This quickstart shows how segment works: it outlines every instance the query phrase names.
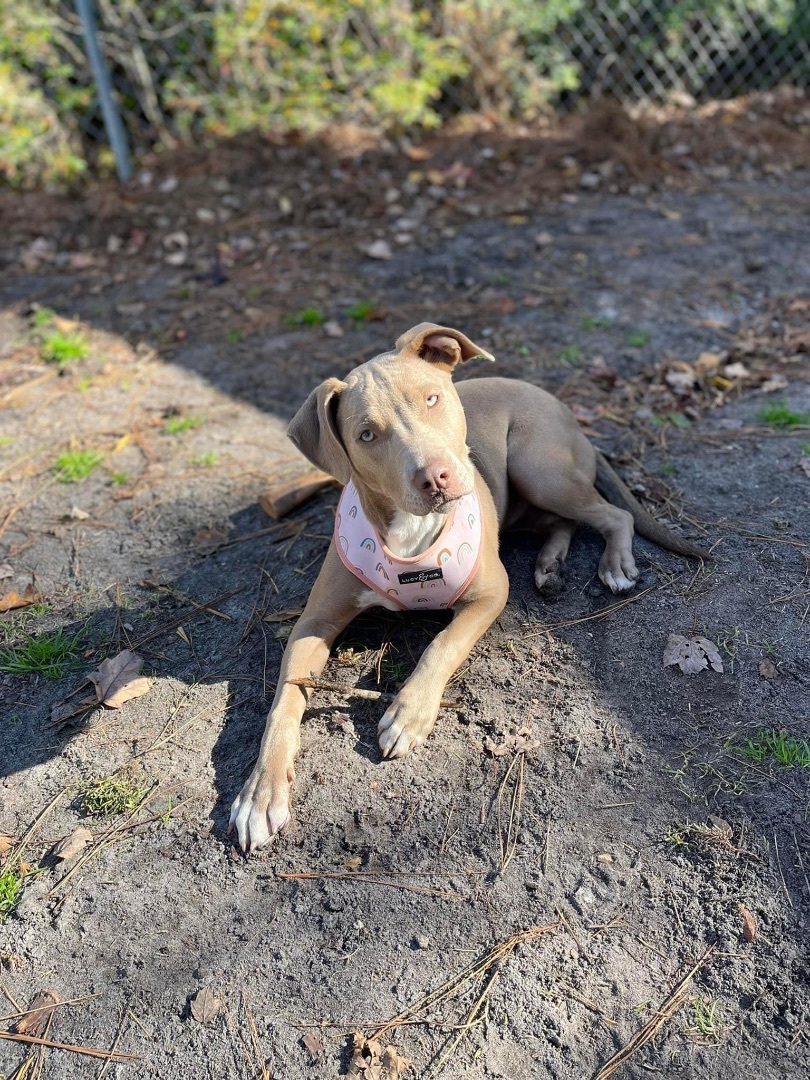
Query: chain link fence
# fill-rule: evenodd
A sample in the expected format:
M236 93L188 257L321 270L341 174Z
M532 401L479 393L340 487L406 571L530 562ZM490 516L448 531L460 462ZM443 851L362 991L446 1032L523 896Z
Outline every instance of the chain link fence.
M464 111L486 111L505 118L526 119L604 96L635 104L726 98L783 84L806 88L810 79L810 0L511 0L128 0L96 0L97 38L111 75L116 102L135 152L252 129L312 131L340 121L396 132L436 126ZM69 0L0 0L0 173L17 182L50 178L42 159L50 154L50 173L77 171L109 156L95 82L87 62L80 19Z

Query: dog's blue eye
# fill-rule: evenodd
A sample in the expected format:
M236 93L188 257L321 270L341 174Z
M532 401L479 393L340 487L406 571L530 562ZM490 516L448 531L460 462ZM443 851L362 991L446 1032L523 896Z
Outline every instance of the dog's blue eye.
M439 398L438 394L433 394L426 398L426 403L429 408L432 408L437 403Z
M360 440L364 442L369 443L374 440L375 436L371 430L367 429L360 433Z

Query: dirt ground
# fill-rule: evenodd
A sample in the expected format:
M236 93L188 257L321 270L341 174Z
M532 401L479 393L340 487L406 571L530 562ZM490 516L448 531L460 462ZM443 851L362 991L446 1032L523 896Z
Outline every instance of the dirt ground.
M707 159L691 152L680 129L645 151L643 177L626 154L500 143L486 135L421 155L339 157L305 148L247 147L159 162L123 192L105 186L76 198L2 195L5 234L0 316L0 594L33 588L35 602L1 617L6 650L61 629L75 640L64 677L0 674L0 828L29 869L17 907L0 925L0 987L11 1016L47 987L64 999L46 1038L136 1056L118 1063L47 1049L42 1077L414 1077L590 1078L656 1017L661 1029L630 1053L618 1076L800 1078L810 1069L810 768L744 752L767 731L807 739L810 695L810 425L777 426L761 417L768 405L810 415L810 226L802 161ZM423 318L458 326L497 355L497 370L478 363L460 377L519 376L560 393L648 507L715 556L698 567L636 540L642 581L619 603L598 582L599 538L578 534L558 596L539 597L531 580L538 540L525 534L504 538L511 601L449 690L460 710L444 712L426 747L406 761L381 762L376 742L378 704L318 691L304 723L292 824L271 849L245 859L226 832L230 804L254 762L287 631L306 598L330 535L338 491L327 491L279 526L256 503L270 485L304 467L284 435L287 420L318 380L346 372ZM435 619L368 614L342 637L326 676L345 685L395 690L438 625ZM103 659L129 646L143 656L152 689L116 710L96 709L53 724L52 713ZM135 778L147 801L117 819L85 816L81 787L119 770ZM479 959L479 971L379 1035L413 1066L352 1057L352 1032L369 1037ZM688 675L661 662L669 634L702 635L717 644L725 668ZM87 354L62 367L43 362L43 340L53 329L86 337ZM101 460L84 480L60 483L53 463L68 451L95 450ZM51 847L83 824L94 833L87 860L55 861ZM29 1047L0 1040L0 1075L14 1076ZM701 958L670 1019L657 1012Z

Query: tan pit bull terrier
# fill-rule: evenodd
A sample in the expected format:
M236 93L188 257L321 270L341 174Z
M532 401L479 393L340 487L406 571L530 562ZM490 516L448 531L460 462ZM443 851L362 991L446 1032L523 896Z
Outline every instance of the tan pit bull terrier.
M424 742L434 727L446 683L506 605L509 580L499 557L499 531L514 524L544 531L546 538L537 559L534 582L542 589L555 579L579 522L601 531L606 543L598 577L615 594L632 589L639 574L632 553L633 530L678 554L705 559L706 553L663 527L643 509L582 433L569 409L544 390L517 380L485 378L452 385L454 367L473 358L495 359L458 330L423 322L398 338L395 348L355 368L344 380L330 378L312 392L289 426L289 437L309 460L345 485L337 515L335 535L304 610L288 640L257 764L233 805L230 821L245 851L263 847L287 824L301 721L310 691L289 681L320 676L337 635L364 609L378 604L395 610L452 607L453 620L434 638L378 724L379 744L384 757L403 757ZM597 484L629 513L598 494Z

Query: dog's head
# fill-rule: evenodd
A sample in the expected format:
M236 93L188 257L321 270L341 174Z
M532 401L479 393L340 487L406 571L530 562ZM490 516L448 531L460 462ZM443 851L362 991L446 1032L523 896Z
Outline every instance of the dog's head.
M466 441L466 419L451 377L456 365L477 357L495 359L458 330L423 322L398 338L394 350L380 355L353 370L344 381L331 378L315 389L290 423L288 436L309 460L344 484L352 479L360 492L376 503L419 516L434 512L448 512L458 499L473 490L474 474Z

